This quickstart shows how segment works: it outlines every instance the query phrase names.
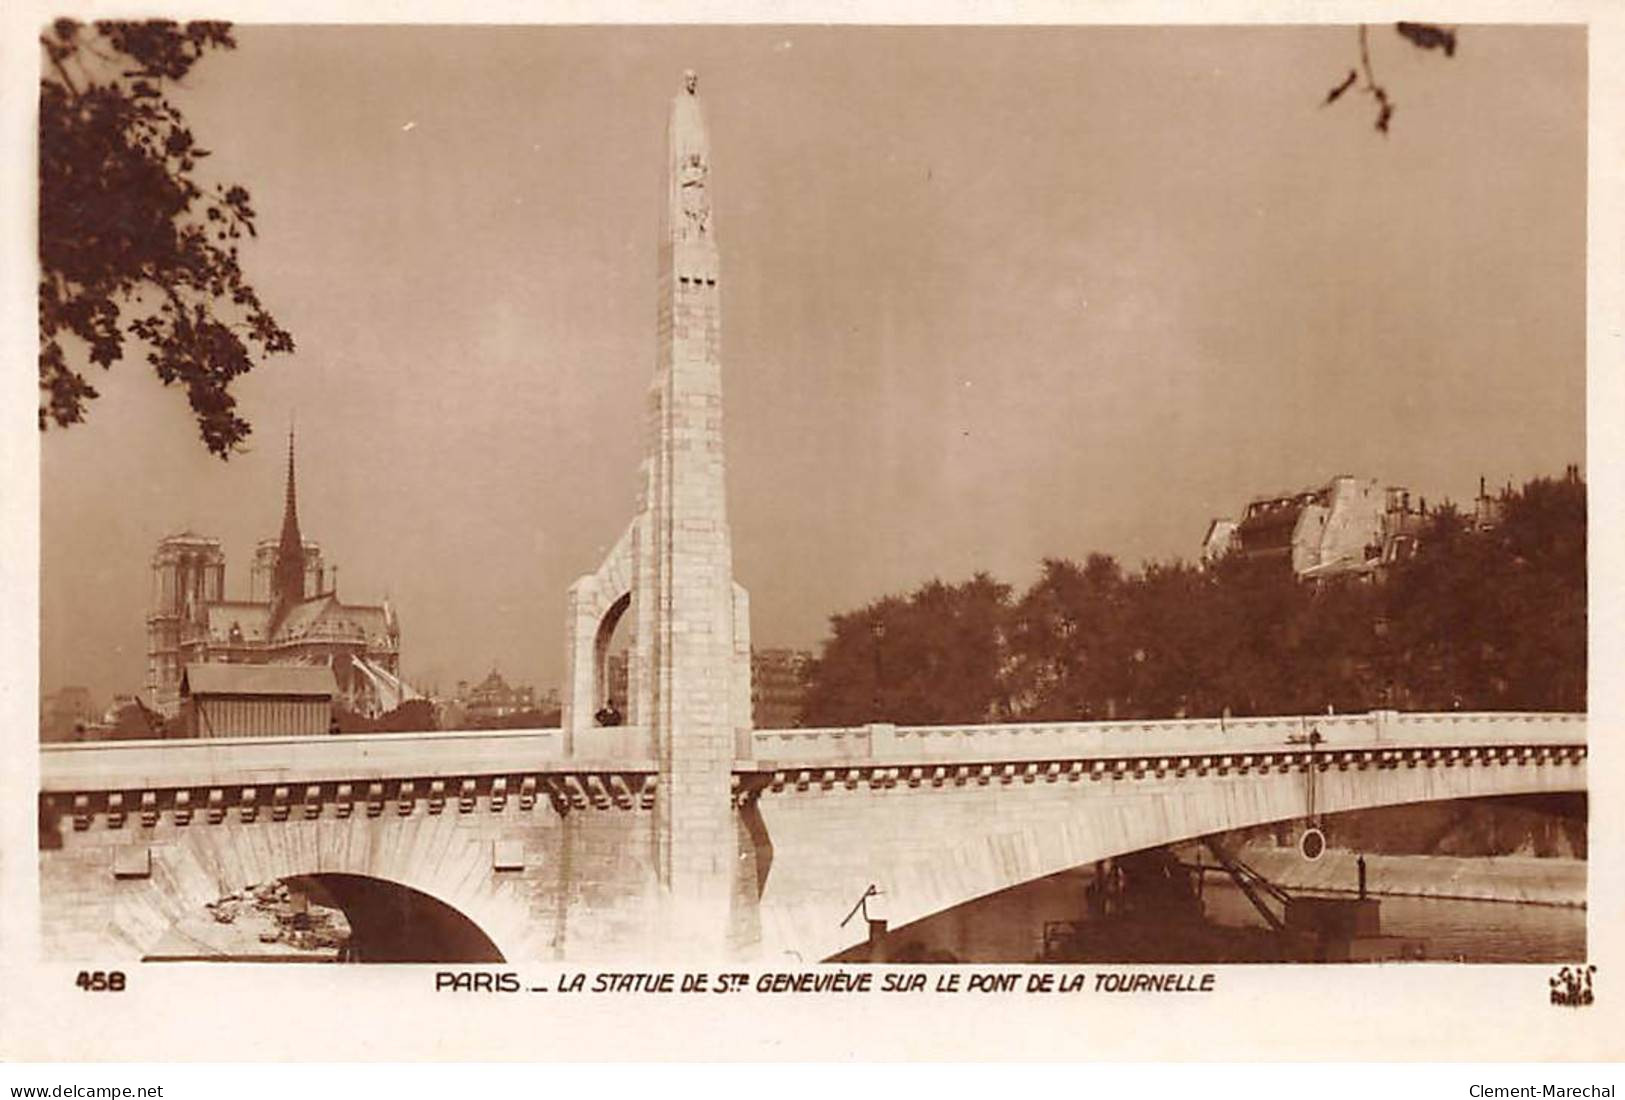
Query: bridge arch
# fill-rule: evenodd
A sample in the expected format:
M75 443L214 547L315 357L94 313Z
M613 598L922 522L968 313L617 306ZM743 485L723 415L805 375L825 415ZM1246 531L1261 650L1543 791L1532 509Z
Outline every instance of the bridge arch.
M246 889L275 881L313 880L358 905L395 906L435 925L435 941L460 943L447 961L477 961L468 955L481 955L485 962L545 956L522 883L492 873L492 840L482 832L458 827L457 814L367 817L364 813L347 819L245 823L229 819L218 823L160 827L143 838L124 830L102 834L109 844L127 848L137 841L146 847L151 868L145 876L115 881L112 890L79 895L78 910L51 914L50 925L74 930L73 940L62 944L66 954L149 956L177 926L208 917L207 905ZM64 865L51 861L41 866L54 872ZM363 924L381 913L363 914ZM63 905L71 900L53 891Z
M1119 761L1116 768L1044 775L1044 767L981 765L959 768L939 781L897 782L898 768L828 770L830 781L769 787L759 796L758 809L773 846L773 864L761 894L762 958L830 958L862 940L863 930L838 923L872 884L882 891L886 918L893 929L1033 880L1112 857L1217 833L1306 817L1308 767L1301 756L1283 753L1242 768L1201 768L1168 757ZM1585 754L1558 747L1529 747L1473 757L1463 750L1415 749L1361 766L1345 760L1316 768L1318 814L1422 802L1585 790Z
M326 872L318 874L289 876L222 899L235 929L220 928L212 912L185 913L142 955L143 961L187 961L256 958L279 954L281 947L264 947L255 941L255 933L274 927L272 912L290 913L295 896L311 905L341 912L350 934L339 950L339 962L479 964L506 962L500 951L477 924L452 906L410 887L371 876ZM314 927L320 933L332 933L318 921ZM266 894L267 888L277 888L278 893ZM256 901L253 892L268 900Z
M475 922L449 904L409 887L370 876L324 872L292 877L283 881L315 902L343 911L351 930L348 954L352 961L395 963L501 963L506 961L493 941Z
M1088 905L1087 890L1096 883L1101 864L1091 864L1016 884L898 926L888 925L885 948L887 961L1032 961L1046 922L1079 920ZM1358 841L1377 832L1389 836L1392 819L1349 821L1341 813L1323 819L1323 827L1333 847L1343 848L1316 873L1305 868L1295 842L1306 823L1300 818L1262 825L1258 833L1273 832L1271 848L1289 840L1290 844L1270 852L1256 869L1296 894L1291 868L1303 868L1305 880L1353 891L1357 881L1356 852L1382 852ZM1516 830L1521 814L1539 814L1548 828L1545 837L1549 846L1575 844L1583 854L1587 795L1578 792L1560 795L1513 795L1488 799L1456 799L1426 803L1436 807L1451 806L1508 815L1507 825ZM1373 872L1373 891L1426 892L1431 888L1403 874L1395 881L1380 869ZM1432 835L1441 835L1440 822L1451 822L1470 831L1486 826L1485 818L1459 812L1431 819ZM1459 900L1477 896L1476 884L1464 885L1448 877L1435 887L1445 896ZM834 957L844 962L870 959L870 944L864 940ZM1228 851L1256 864L1253 851L1238 850L1238 834L1229 834ZM1563 820L1578 824L1582 835L1577 838L1556 825ZM1407 803L1400 806L1374 808L1377 815L1422 803ZM1128 856L1147 856L1172 850L1169 845ZM1193 845L1201 837L1170 842L1170 846ZM1198 851L1197 860L1211 864L1212 855ZM1484 865L1493 863L1496 852L1485 853ZM1521 897L1530 884L1520 883L1515 888ZM1528 817L1520 818L1525 827L1534 823ZM1539 884L1533 896L1543 897ZM1374 811L1355 811L1357 817ZM1201 950L1188 943L1185 950Z

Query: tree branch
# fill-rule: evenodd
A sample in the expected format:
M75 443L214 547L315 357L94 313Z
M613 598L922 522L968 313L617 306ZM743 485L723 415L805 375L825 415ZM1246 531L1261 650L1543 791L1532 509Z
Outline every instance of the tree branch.
M43 45L52 64L74 99L78 100L81 96L80 91L62 64L55 50L51 49L51 44L42 36L40 40Z

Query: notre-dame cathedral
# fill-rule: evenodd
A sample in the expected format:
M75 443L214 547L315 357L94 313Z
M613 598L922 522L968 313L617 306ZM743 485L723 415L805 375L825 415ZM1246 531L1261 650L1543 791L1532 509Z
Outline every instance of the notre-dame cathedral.
M336 569L324 566L319 545L302 539L297 516L293 435L290 431L285 504L280 538L264 540L256 547L249 600L229 600L224 593L225 557L218 539L186 532L163 538L152 559L152 590L147 624L148 644L147 692L152 706L167 717L179 712L181 675L188 664L214 663L315 665L331 667L339 690L338 703L369 717L390 710L415 694L399 677L399 625L391 606L342 603L336 592Z

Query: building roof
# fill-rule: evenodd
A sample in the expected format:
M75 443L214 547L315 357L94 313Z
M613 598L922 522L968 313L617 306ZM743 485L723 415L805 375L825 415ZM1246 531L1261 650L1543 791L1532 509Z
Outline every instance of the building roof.
M307 635L316 623L326 618L329 607L337 602L330 594L322 594L288 604L283 611L281 620L276 624L275 635L276 640L287 640Z
M228 640L232 624L238 625L245 641L261 643L265 640L269 617L269 604L243 601L210 602L205 606L209 634L214 640L223 641Z
M221 601L206 603L207 631L212 642L228 643L232 625L239 626L244 644L284 644L308 639L366 644L369 649L391 644L393 632L389 609L381 605L355 605L342 603L331 593L325 593L296 603L287 608L273 635L269 633L271 626L271 605L267 602Z
M1266 549L1280 550L1289 549L1299 520L1310 505L1299 503L1291 503L1267 509L1245 516L1235 529L1234 537L1244 551L1251 552Z
M161 547L167 544L201 545L213 547L220 547L220 541L217 537L202 535L188 529L183 531L170 534L161 539L159 545Z
M187 665L182 677L181 695L246 695L331 697L337 694L337 685L331 668L322 666L253 665L212 663Z
M303 638L350 639L358 642L388 644L390 631L387 612L382 606L343 604L330 592L289 606L277 627L272 640L281 643L298 640Z

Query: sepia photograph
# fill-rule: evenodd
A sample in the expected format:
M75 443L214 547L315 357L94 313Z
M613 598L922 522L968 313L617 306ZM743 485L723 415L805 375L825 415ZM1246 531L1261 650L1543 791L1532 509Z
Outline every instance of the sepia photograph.
M1587 400L1589 40L1586 23L1288 22L1264 25L409 25L88 18L65 11L38 21L37 185L38 543L37 712L32 846L29 955L87 989L335 987L339 972L448 1007L441 991L858 993L1065 990L1223 997L1226 981L1324 991L1518 980L1526 1011L1586 1008L1604 987L1591 847Z

